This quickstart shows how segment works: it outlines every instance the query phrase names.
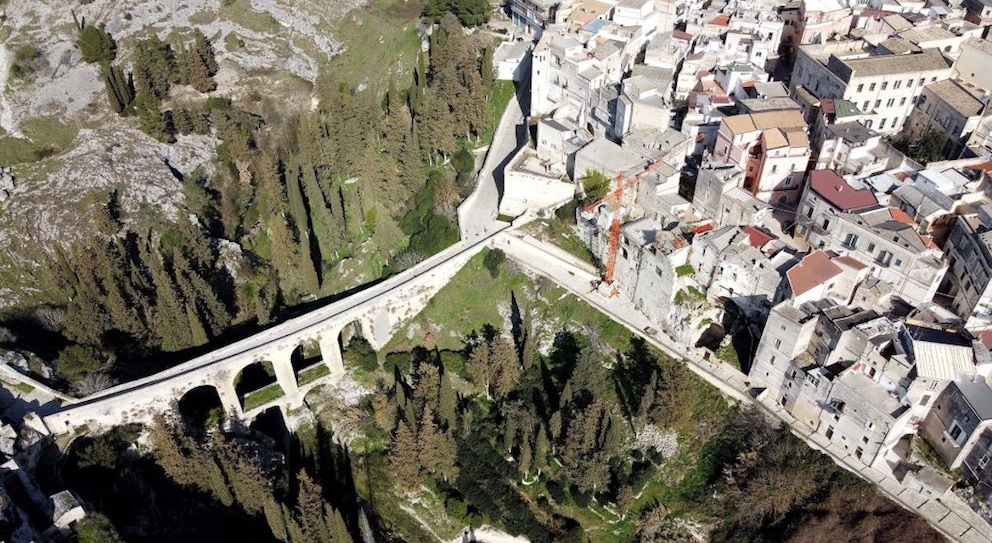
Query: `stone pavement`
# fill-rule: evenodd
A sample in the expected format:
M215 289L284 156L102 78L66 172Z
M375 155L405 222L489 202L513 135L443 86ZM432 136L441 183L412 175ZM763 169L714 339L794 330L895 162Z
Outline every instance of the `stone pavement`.
M650 321L627 300L619 296L611 297L590 285L600 277L589 271L589 265L558 248L529 236L523 237L517 232L506 232L493 238L490 243L503 251L522 266L547 277L642 337L658 349L675 358L684 360L692 371L736 401L754 405L788 425L794 434L813 448L827 454L840 466L870 482L891 499L924 518L948 539L967 543L992 541L992 527L951 490L938 497L927 496L903 486L890 471L886 462L880 459L874 466L867 466L792 416L775 403L753 398L748 392L750 385L745 374L725 363L703 359L702 350L678 343L662 331L648 333L658 326Z

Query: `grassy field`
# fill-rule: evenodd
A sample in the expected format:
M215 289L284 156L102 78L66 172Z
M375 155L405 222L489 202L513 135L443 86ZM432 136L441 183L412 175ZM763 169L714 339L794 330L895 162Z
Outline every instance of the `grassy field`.
M596 267L599 265L589 249L579 238L571 224L559 219L544 219L539 221L535 221L523 228L525 232L532 235L536 238L549 242L561 249Z
M305 369L298 374L298 382L300 386L305 385L329 374L330 370L326 364L321 363Z
M436 295L432 298L425 309L396 333L383 352L408 351L421 342L429 329L440 350L462 350L464 336L473 330L478 331L488 324L498 328L508 328L511 299L515 299L521 313L528 313L534 326L543 334L553 334L566 326L572 329L595 329L603 341L618 349L625 347L631 335L628 330L562 288L546 280L535 281L517 269L515 264L507 262L497 277L493 278L483 264L486 252L475 257Z
M514 97L516 89L515 85L512 81L498 80L494 82L490 97L490 110L491 120L490 127L480 135L479 146L489 145L492 141L495 130L499 123L501 117L510 101Z
M22 163L35 162L62 151L68 147L79 132L79 128L74 125L63 124L52 118L28 118L20 122L19 126L25 138L19 138L7 135L0 136L0 166L6 166Z
M244 398L244 410L247 411L266 404L285 395L284 391L278 383L273 383L262 388L246 394Z
M385 90L390 78L395 78L400 89L412 80L412 73L417 61L421 45L414 23L423 8L424 0L377 0L370 5L354 10L334 27L333 34L337 40L346 45L343 51L330 61L326 69L327 74L333 79L354 87L360 84Z

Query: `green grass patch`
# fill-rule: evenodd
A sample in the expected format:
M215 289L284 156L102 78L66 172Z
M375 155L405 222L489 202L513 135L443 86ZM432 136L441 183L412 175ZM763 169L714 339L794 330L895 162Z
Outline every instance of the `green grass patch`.
M684 277L691 276L695 273L692 265L687 263L676 267L675 270L677 277Z
M412 79L412 74L420 51L421 43L414 24L423 6L423 1L380 0L369 5L355 9L335 25L332 34L346 47L328 63L327 72L334 81L342 82L352 88L363 82L374 88L384 90L391 78L397 79L398 87L405 87Z
M515 96L516 88L514 82L505 80L496 80L491 90L489 103L491 119L490 125L488 129L480 135L478 146L482 146L489 145L492 141L495 130L499 123L502 116L511 100Z
M705 295L698 289L692 286L688 286L675 293L674 302L677 305L682 305L691 302L705 299Z
M502 272L494 279L482 263L487 250L472 258L458 274L430 300L427 307L413 322L421 322L425 319L441 328L435 335L438 349L458 351L463 348L462 339L465 333L481 330L487 323L502 328L503 322L497 304L510 302L510 292L516 292L519 301L531 298L523 293L531 281L524 274ZM394 342L406 341L406 333L398 332L391 343L386 347L387 352L408 350L394 345ZM463 332L453 337L448 330Z
M34 162L44 158L44 152L36 146L30 140L8 136L0 139L0 165L6 166L16 164Z
M248 411L267 404L275 400L284 396L285 394L278 382L276 382L249 393L244 396L244 411Z
M26 119L20 122L19 126L24 135L34 143L40 149L50 149L60 152L69 146L78 134L79 128L75 125L64 124L52 118L41 117Z
M323 377L330 374L330 368L325 363L319 363L317 364L305 369L298 373L297 379L299 386L303 386Z
M0 382L5 388L12 389L19 391L25 394L31 393L36 388L29 384L21 382L12 382L4 380Z
M740 362L732 341L728 341L727 343L720 346L716 352L716 356L721 360L732 365L737 369L741 369Z
M279 22L269 13L257 11L252 8L250 0L236 0L226 5L222 6L220 13L222 17L249 30L265 34L277 34L282 28Z
M599 266L597 260L589 249L580 239L573 226L574 220L570 223L565 220L553 219L549 219L534 222L525 227L525 231L537 238L550 242L570 254L595 267Z

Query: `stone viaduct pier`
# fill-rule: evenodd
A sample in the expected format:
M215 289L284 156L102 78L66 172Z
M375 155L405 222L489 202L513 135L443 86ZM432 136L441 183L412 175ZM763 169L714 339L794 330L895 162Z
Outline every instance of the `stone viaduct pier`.
M355 294L159 373L98 392L43 418L45 425L52 434L72 432L83 426L93 429L134 422L148 423L157 415L173 409L175 403L194 390L215 391L229 417L248 420L273 407L279 407L284 416L302 406L307 392L320 385L340 378L344 371L340 338L345 328L354 325L377 351L386 344L399 324L419 313L433 296L476 254L486 246L494 232L488 236L460 242L409 269ZM244 390L242 385L248 373L260 377L263 383L253 390Z

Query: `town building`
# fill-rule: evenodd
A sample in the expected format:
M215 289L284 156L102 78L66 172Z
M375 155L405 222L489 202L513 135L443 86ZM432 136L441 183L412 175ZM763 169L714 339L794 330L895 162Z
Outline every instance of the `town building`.
M821 238L827 235L831 224L840 213L850 212L863 208L875 206L878 202L872 190L862 187L856 189L831 169L810 171L796 216L796 235L810 246L819 246Z
M946 159L954 159L959 157L972 133L978 127L981 120L987 114L989 98L982 93L953 79L947 79L926 85L911 113L904 132L908 140L913 141L921 139L930 131L936 131L946 134L948 138L941 152L941 156Z
M740 167L744 172L742 188L749 191L760 201L795 205L801 193L802 180L810 155L809 143L806 132L806 125L799 111L788 110L724 117L717 135L713 156L713 162L730 164Z
M914 103L922 93L924 85L949 78L953 70L939 50L928 49L916 54L874 55L867 53L865 42L852 42L844 44L828 44L824 46L805 46L800 48L790 83L790 89L794 94L800 86L819 99L844 99L853 102L862 113L864 125L884 135L899 133L908 119Z

